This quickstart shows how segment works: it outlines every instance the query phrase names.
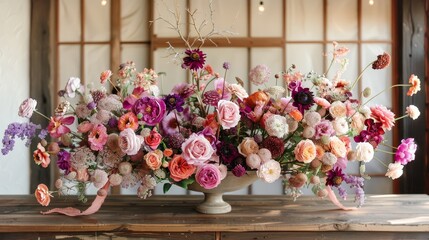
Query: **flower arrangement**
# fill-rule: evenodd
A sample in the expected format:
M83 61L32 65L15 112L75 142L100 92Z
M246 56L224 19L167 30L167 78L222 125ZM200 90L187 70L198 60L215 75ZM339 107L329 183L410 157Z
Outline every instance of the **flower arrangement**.
M10 124L4 132L2 154L6 154L13 149L16 138L26 139L26 146L35 138L39 143L33 155L35 163L46 169L53 161L63 175L54 183L58 191L51 191L43 183L36 189L35 195L40 204L48 206L53 193L64 194L71 188L77 191L79 200L86 201L85 190L88 184L93 184L98 190L99 206L106 195L109 186L120 186L124 188L138 186L137 195L142 198L149 197L157 183L164 183L164 191L168 191L172 184L185 188L195 182L206 189L216 188L230 171L238 178L252 171L269 184L283 177L286 188L296 197L302 187L311 185L314 193L320 197L326 197L332 192L331 188L337 188L341 198L346 196L345 184L355 189L355 197L359 206L364 203L364 193L365 165L373 161L375 150L394 155L394 162L386 166L386 176L395 179L401 176L405 165L414 160L417 147L412 138L403 139L398 147L386 146L384 135L394 127L396 121L404 117L417 118L421 112L413 105L408 106L403 116L395 118L395 114L383 105L367 105L382 92L371 96L371 88L365 88L361 93L363 101L352 95L352 90L369 66L376 71L389 66L390 56L386 52L380 55L352 82L340 78L347 64L345 56L349 50L334 41L331 64L324 74L309 73L303 74L293 65L285 71L272 75L268 66L259 65L251 69L247 80L262 88L249 94L240 78L235 82L227 81L227 72L232 67L227 61L223 65L223 76L206 63L207 55L198 47L193 47L176 28L188 47L180 59L182 68L190 73L191 81L176 85L170 93L161 96L157 87L158 75L153 69L137 70L131 61L120 65L116 74L107 69L100 74L100 83L109 82L113 91L104 88L96 89L84 88L79 78L70 78L64 89L58 93L62 100L55 110L54 116L47 117L37 111L37 101L29 98L21 104L18 115L29 119L34 113L42 115L49 120L49 124L43 127L30 122ZM396 87L407 87L409 97L420 91L420 79L412 74L408 84L391 85L387 90ZM345 170L350 161L357 161L361 164L359 176L348 175ZM339 63L340 69L331 80L327 78L330 67ZM274 80L277 86L263 87L267 82ZM201 46L209 38L200 37Z
M408 106L403 117L396 118L393 112L381 105L366 106L378 94L363 103L353 97L351 91L360 77L351 83L341 79L338 73L334 79L312 73L304 75L297 71L294 66L274 76L276 80L282 79L287 87L273 86L248 94L240 81L231 83L214 71L210 65L205 64L206 56L200 49L187 49L181 66L192 74L192 82L179 84L168 95L160 96L156 83L158 76L154 70L148 69L138 72L132 62L122 64L118 70L117 79L113 79L112 70L101 72L100 83L109 81L117 93L110 93L105 89L85 90L78 78L70 78L65 89L59 92L63 100L55 110L55 115L48 118L49 124L45 127L28 122L10 124L5 132L2 151L4 155L13 149L15 138L27 139L27 144L35 137L40 141L33 155L35 163L47 168L53 159L63 176L55 184L60 194L65 192L63 181L74 182L80 200L85 200L84 187L91 183L100 190L98 195L105 195L106 185L128 187L138 185L137 196L147 198L157 183L165 182L165 192L173 183L185 188L194 181L206 189L216 188L230 170L237 178L255 170L258 177L270 183L284 176L286 186L295 193L304 185L311 184L314 193L321 197L328 196L327 187L338 188L340 196L345 197L344 182L356 190L356 199L360 205L364 203L363 181L366 176L363 169L360 176L347 175L345 171L349 161L358 161L363 165L373 160L375 151L389 152L381 149L380 145L384 145L384 134L391 130L397 120L406 116L416 119L420 113L414 105ZM417 147L412 137L401 141L394 153L395 162L388 165L386 175L393 179L401 177L403 166L413 160ZM249 72L249 82L260 86L270 80L270 71L266 65L258 65ZM18 115L29 119L36 112L37 102L29 97L21 104ZM52 192L44 185L40 185L35 193L38 201L46 207L49 203ZM395 85L391 87L409 87L408 95L412 96L420 90L420 80L412 74L408 84ZM376 70L385 68L389 64L390 56L384 52L370 65ZM334 43L333 63L339 61L349 50ZM74 107L68 101L78 96L83 97ZM361 94L368 99L371 91L367 87ZM226 62L223 66L225 77L231 65ZM357 143L354 150L351 142Z

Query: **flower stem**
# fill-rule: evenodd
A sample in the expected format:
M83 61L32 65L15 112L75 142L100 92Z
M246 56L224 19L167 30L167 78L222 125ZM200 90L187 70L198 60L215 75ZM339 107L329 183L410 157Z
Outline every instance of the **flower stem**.
M51 119L47 117L47 116L36 110L33 111L43 117L49 121L51 120Z
M351 91L359 80L362 78L363 74L367 68L373 64L373 62L372 62L368 64L361 72L357 78L356 78L351 87L350 90Z
M333 57L331 60L330 64L327 69L323 75L326 77L328 73L334 62L335 58Z
M374 160L375 159L381 164L387 168L389 167L380 159L374 156Z
M412 86L409 84L395 84L397 85L393 85L383 90L372 97L362 104L362 106L365 105L373 99L375 98L385 91L392 88L397 87L408 86Z
M402 119L409 116L407 115L409 114L406 114L402 116L394 119L396 121Z
M387 151L380 149L375 150L378 152L381 152L389 154L394 155L395 153Z

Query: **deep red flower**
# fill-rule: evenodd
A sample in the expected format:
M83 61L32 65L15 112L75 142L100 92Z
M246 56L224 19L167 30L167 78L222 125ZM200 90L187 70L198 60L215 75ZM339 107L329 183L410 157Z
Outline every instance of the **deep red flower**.
M205 61L206 54L205 54L201 51L198 49L194 49L192 50L188 49L184 52L187 56L183 58L183 65L187 67L192 70L197 70L203 68Z

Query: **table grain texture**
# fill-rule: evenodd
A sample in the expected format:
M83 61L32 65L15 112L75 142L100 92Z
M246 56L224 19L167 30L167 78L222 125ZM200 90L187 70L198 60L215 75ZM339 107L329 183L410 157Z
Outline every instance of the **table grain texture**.
M188 239L203 240L214 239L218 240L267 239L429 239L429 197L425 195L375 195L367 196L366 204L360 209L349 211L340 210L328 200L322 200L312 196L303 196L294 201L288 196L234 196L228 195L224 197L232 206L232 213L217 215L206 215L195 212L193 208L202 200L203 196L154 196L145 200L132 196L108 196L100 211L90 216L70 217L59 215L41 215L39 211L44 211L54 207L76 207L84 210L89 204L84 205L69 197L54 198L50 207L41 207L32 196L21 196L0 196L0 239L170 239ZM353 206L352 202L348 201L346 205Z

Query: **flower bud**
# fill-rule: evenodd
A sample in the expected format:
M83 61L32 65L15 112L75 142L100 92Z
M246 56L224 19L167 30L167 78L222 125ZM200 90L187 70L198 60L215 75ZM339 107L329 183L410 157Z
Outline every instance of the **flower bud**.
M317 192L317 196L321 198L323 198L327 196L328 194L327 190L325 189L321 189Z
M362 95L364 96L362 97L369 98L367 97L371 96L371 88L367 87L363 90Z
M310 183L315 184L320 184L320 177L316 176L312 176L310 180Z

